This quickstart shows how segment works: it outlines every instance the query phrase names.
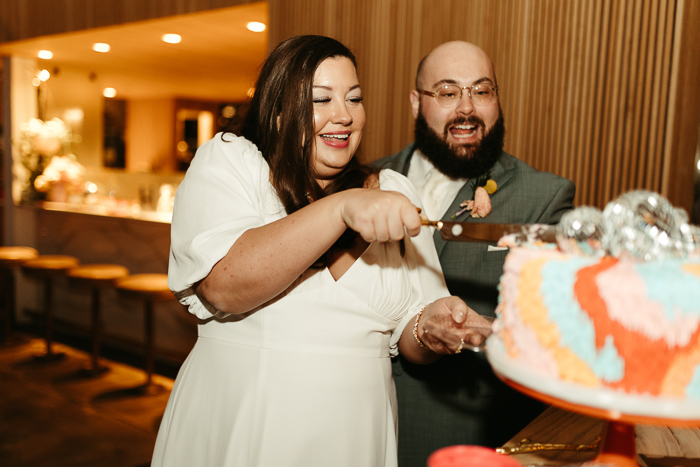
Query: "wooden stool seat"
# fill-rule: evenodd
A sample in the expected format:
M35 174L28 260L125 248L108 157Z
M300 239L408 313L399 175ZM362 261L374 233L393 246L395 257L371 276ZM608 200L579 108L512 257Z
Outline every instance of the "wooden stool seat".
M33 259L39 256L38 252L35 248L20 246L5 246L0 248L0 267L5 268L13 268L22 265L25 261Z
M24 262L22 269L25 274L30 276L43 277L51 276L52 277L64 276L68 270L79 265L79 260L75 257L64 255L41 255L36 258Z
M33 259L39 256L38 251L34 248L22 246L4 246L0 248L0 269L2 269L3 304L2 315L2 334L1 338L3 343L7 343L11 333L12 325L14 318L16 298L15 270L28 260Z
M70 285L83 288L89 288L91 292L91 335L92 341L91 364L83 373L88 376L94 376L105 372L108 368L100 364L100 347L101 331L100 308L100 290L104 288L113 287L116 280L127 276L129 272L127 268L123 266L115 264L88 264L86 265L80 265L67 271L68 281Z
M68 270L79 265L79 260L74 257L66 255L41 255L36 258L24 262L21 267L23 272L26 276L35 278L43 281L43 290L44 312L46 321L45 328L46 353L36 357L48 361L55 360L64 356L62 353L54 353L52 348L53 330L53 321L54 323L52 296L52 279L58 277L65 276Z
M146 384L137 388L141 394L158 394L165 388L152 382L152 377L154 370L154 339L153 302L169 300L176 298L168 287L166 274L135 274L116 280L116 290L124 297L143 300L144 306L144 334L145 368L147 377Z
M67 276L70 282L76 285L82 285L92 287L110 287L114 286L116 280L125 277L129 274L129 270L123 266L115 264L88 264L86 265L80 265L71 269L67 272Z
M166 274L134 274L117 281L117 288L122 294L130 296L134 298L149 298L153 300L167 300L174 299L174 296L168 287Z

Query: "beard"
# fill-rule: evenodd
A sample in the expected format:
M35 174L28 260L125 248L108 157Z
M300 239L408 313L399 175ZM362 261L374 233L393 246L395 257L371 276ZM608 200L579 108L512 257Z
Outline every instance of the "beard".
M458 117L447 123L442 137L429 127L420 109L416 119L414 132L416 146L437 169L451 179L469 179L478 177L487 173L494 165L500 155L503 147L505 132L503 116L499 106L499 116L493 127L487 133L483 120L475 115L467 117ZM449 127L455 124L467 124L479 126L484 135L481 141L475 144L455 145L446 142Z

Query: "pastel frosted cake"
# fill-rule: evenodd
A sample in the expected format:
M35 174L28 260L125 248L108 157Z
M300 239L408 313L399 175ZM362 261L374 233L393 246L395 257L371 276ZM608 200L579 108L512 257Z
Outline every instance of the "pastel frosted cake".
M527 245L512 248L507 257L500 286L500 302L496 313L499 319L498 334L510 359L546 377L572 382L589 388L607 388L633 394L700 399L700 260L671 258L661 260L643 261L630 257L615 258L610 256L597 257L563 253L553 245Z

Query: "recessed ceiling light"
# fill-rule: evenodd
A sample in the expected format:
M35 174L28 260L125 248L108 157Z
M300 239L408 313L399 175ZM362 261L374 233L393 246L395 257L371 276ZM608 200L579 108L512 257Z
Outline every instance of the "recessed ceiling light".
M38 53L38 58L43 59L52 59L53 55L53 54L51 51L47 50L40 50Z
M111 48L109 44L103 43L94 43L92 47L93 50L97 52L104 53L109 52Z
M103 96L108 98L112 98L116 96L117 93L115 88L108 87L103 90Z
M162 40L167 43L176 44L181 42L181 36L177 34L165 34L162 36Z
M44 69L40 71L37 77L42 81L46 81L48 80L50 76L50 72L48 70Z
M253 32L261 32L265 30L267 26L263 23L259 22L250 22L248 23L247 24L247 29L248 29Z

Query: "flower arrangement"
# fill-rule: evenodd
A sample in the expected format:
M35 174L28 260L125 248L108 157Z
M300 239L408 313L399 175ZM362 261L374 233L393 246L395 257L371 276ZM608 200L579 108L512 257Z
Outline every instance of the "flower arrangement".
M34 182L34 188L40 192L49 192L49 198L53 201L66 201L67 195L72 191L76 191L80 189L80 183L85 170L72 153L66 156L53 156L41 175L37 176Z
M83 169L71 152L72 134L69 127L60 119L56 118L45 122L39 119L33 118L21 126L19 138L14 142L17 153L19 163L15 165L19 180L22 185L22 191L21 202L28 203L45 199L48 193L56 183L63 183L69 180L73 185L80 182L76 175L82 176ZM47 173L44 172L52 165L52 160L57 157L59 158ZM58 172L63 174L56 178ZM74 167L66 170L69 165Z
M461 209L452 216L453 220L460 215L467 211L471 211L471 217L478 218L485 218L491 211L491 206L490 195L494 193L497 189L497 185L495 181L490 178L490 172L476 178L471 183L474 194L472 199L463 201L460 205Z

